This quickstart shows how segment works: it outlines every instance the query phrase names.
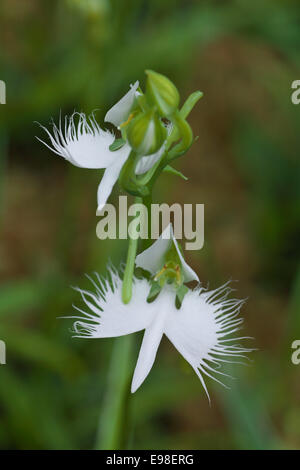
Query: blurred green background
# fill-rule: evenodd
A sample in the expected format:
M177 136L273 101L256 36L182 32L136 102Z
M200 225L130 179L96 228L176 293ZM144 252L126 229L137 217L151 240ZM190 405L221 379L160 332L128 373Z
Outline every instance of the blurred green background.
M170 174L161 177L155 189L155 202L205 203L205 246L200 252L187 252L188 260L206 286L216 287L231 278L236 280L237 296L249 298L244 308L245 334L256 338L250 345L258 348L249 367L234 366L230 392L208 380L212 401L211 408L197 377L167 340L163 340L151 375L130 401L132 420L128 423L129 449L239 449L300 448L300 367L291 363L291 342L300 338L300 179L299 148L300 108L291 103L291 82L300 78L300 8L298 0L212 0L208 1L176 0L0 0L1 41L0 78L7 83L7 105L0 105L0 189L1 193L0 304L0 338L7 343L7 364L0 367L0 448L5 449L79 449L92 448L101 425L100 412L114 339L86 341L71 338L69 321L56 318L72 313L72 302L78 303L78 295L69 285L88 286L83 273L103 272L109 256L116 264L126 256L126 243L96 239L96 192L100 172L75 168L43 147L34 136L44 137L34 120L48 126L51 116L57 121L60 112L71 113L74 109L88 113L95 109L100 123L108 108L124 94L137 78L144 84L144 69L150 68L167 75L177 84L183 100L197 88L205 94L188 119L198 139L185 158L175 164L190 179L187 183ZM116 187L112 199L116 203L119 193Z

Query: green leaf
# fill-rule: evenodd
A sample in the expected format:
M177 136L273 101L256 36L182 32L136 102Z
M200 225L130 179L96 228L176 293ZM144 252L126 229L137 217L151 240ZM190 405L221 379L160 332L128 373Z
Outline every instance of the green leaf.
M121 138L118 138L109 146L109 150L112 151L116 151L120 149L126 143L125 139Z
M155 281L152 284L149 294L147 298L147 302L150 302L154 300L160 292L161 291L161 287L159 283Z
M129 426L127 413L130 399L130 384L133 368L133 360L132 356L134 348L135 337L131 335L128 335L115 339L114 347L110 365L109 374L107 380L106 392L104 398L99 423L95 449L108 450L122 449L126 448L129 434L128 429Z
M175 302L176 306L178 309L180 308L183 301L184 297L187 293L189 290L187 286L183 285L181 285L177 291L176 294L176 298Z
M188 178L181 172L173 168L172 166L168 165L164 168L164 170L162 171L178 176L186 181Z
M198 101L200 99L203 97L203 93L199 91L196 91L189 96L182 107L180 111L180 114L185 120L190 113L195 105Z

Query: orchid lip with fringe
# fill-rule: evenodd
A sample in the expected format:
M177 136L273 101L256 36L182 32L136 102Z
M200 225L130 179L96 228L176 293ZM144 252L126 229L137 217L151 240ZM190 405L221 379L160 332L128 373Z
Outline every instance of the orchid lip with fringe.
M227 283L215 290L208 291L199 284L195 289L188 292L183 301L180 309L176 309L174 301L175 294L171 288L165 288L157 299L149 304L146 300L150 286L147 280L134 277L132 301L128 304L124 304L121 297L122 281L120 274L113 267L109 267L107 278L100 277L97 273L95 279L89 278L95 290L94 292L77 288L87 309L75 308L81 315L69 317L75 319L73 329L74 337L83 338L96 338L117 337L145 330L143 339L133 377L131 388L132 393L136 391L147 377L154 363L157 351L164 333L174 346L192 367L199 378L209 399L209 395L203 376L207 376L227 387L215 375L228 376L219 370L222 363L238 362L232 359L249 359L244 354L254 350L233 343L250 337L231 338L231 335L239 330L243 321L239 316L239 311L245 300L228 299L228 295L232 290Z

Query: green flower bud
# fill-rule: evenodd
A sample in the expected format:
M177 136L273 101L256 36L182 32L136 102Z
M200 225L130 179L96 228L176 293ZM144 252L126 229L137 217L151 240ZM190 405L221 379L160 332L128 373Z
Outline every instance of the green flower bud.
M127 135L128 141L132 149L137 153L141 155L149 155L158 151L166 139L167 133L166 129L153 109L134 117L129 124L127 130Z
M159 113L162 117L167 117L173 114L178 107L180 98L179 93L176 87L168 78L163 75L150 70L145 70L148 77L146 87L146 94L148 98L150 103L156 106Z

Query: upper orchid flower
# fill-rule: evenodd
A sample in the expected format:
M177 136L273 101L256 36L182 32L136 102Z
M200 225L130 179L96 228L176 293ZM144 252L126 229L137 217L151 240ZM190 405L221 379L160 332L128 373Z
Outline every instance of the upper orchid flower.
M53 122L53 134L51 134L47 128L41 126L48 134L51 144L49 145L40 139L38 139L55 153L61 156L76 166L91 169L106 169L98 188L97 198L98 202L98 212L103 208L118 178L123 165L130 155L131 149L127 142L118 149L113 151L110 148L116 138L113 133L107 130L102 130L96 121L94 115L87 117L82 113L75 113L71 116L66 118L63 126L61 120L58 127ZM105 122L110 122L119 128L122 123L128 120L131 110L139 93L137 89L140 83L137 81L119 102L114 105L107 113L105 117ZM148 157L141 157L136 167L136 174L140 175L146 173L160 158L164 150L164 145L158 151ZM78 116L78 122L75 122L75 116Z

